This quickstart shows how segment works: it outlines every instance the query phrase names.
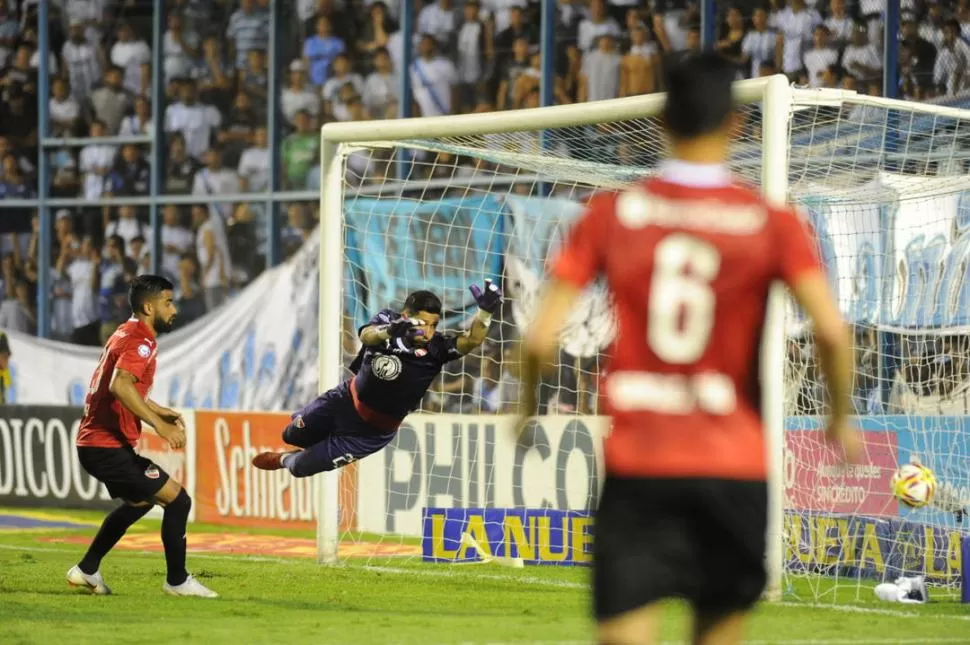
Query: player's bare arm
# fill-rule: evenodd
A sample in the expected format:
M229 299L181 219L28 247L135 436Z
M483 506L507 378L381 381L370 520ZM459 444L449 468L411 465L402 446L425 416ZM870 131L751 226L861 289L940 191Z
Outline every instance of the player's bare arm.
M462 335L457 338L457 349L462 354L468 354L481 345L486 339L493 315L499 310L504 300L502 290L490 280L486 278L483 289L475 285L471 285L469 289L474 297L479 308L469 328Z
M173 423L165 421L149 404L139 393L135 386L137 379L134 375L124 369L116 368L113 373L109 388L112 395L127 409L142 421L151 425L161 437L165 439L174 448L184 447L185 439L184 431Z
M149 407L163 420L169 423L176 424L182 424L184 428L184 420L180 413L167 407L161 405L148 398L146 401Z
M848 332L825 277L820 271L812 271L804 274L792 285L793 295L812 321L819 362L826 381L831 409L829 427L827 433L828 439L842 448L847 461L854 461L861 451L861 441L857 433L850 423L853 355Z
M537 308L538 313L524 339L523 346L522 384L520 421L517 425L519 432L523 429L525 420L535 414L537 406L537 391L542 368L553 363L556 355L561 329L581 291L572 284L562 280L552 279L547 285Z

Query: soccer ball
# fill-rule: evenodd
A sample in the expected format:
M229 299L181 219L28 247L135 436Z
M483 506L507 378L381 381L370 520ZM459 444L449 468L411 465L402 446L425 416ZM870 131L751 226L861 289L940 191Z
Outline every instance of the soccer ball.
M891 480L891 489L896 499L908 506L914 508L924 507L932 502L937 484L935 476L929 468L918 464L907 464L900 467L894 474Z

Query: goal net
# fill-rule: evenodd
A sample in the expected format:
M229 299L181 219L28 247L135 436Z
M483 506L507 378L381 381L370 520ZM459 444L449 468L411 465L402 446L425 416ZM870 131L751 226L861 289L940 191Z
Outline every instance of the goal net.
M601 284L589 288L566 325L556 368L540 385L541 411L529 449L515 445L512 429L518 394L519 338L532 316L548 260L594 190L614 189L651 174L665 153L658 115L664 97L654 95L599 103L455 117L326 125L323 132L320 270L320 386L325 389L350 376L346 367L357 350L356 329L383 307L400 308L409 291L429 288L444 300L443 328L461 331L476 310L467 285L489 278L502 285L508 299L480 349L445 367L440 378L385 451L320 478L318 546L320 561L424 563L431 566L487 561L507 565L585 565L591 561L595 509L603 476L602 441L609 428L598 403L598 380L614 330L611 303ZM965 113L947 108L872 99L845 92L793 90L777 77L737 83L739 118L731 165L739 176L760 186L771 200L791 199L802 204L819 235L821 253L856 342L855 406L866 443L864 462L842 470L822 437L826 401L808 326L780 290L769 315L762 371L771 462L773 503L769 531L770 596L838 601L870 597L875 582L920 574L947 594L957 590L966 528L959 512L969 495L970 427L966 427L970 362L968 258L970 211L963 210ZM941 483L936 504L920 510L903 509L890 492L889 481L897 466L914 458L933 469Z

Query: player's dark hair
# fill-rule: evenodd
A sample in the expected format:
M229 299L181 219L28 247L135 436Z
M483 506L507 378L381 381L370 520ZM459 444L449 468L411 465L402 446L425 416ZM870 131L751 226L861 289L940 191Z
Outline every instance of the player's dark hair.
M674 139L688 139L711 133L722 127L734 109L732 85L737 73L737 66L715 52L705 52L676 60L668 60L664 72L667 94L663 115L666 127Z
M442 303L439 297L430 291L424 290L419 290L410 294L405 301L404 305L404 309L413 314L422 311L433 314L441 315L442 311Z
M128 300L132 313L136 314L141 312L144 305L147 301L158 298L163 291L175 289L173 283L163 276L149 274L145 274L136 277L132 280L129 287Z

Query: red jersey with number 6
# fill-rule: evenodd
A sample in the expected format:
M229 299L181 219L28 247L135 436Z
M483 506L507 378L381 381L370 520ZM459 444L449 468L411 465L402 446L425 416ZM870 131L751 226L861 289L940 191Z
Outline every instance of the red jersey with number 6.
M726 168L667 161L656 177L616 193L594 195L552 266L552 276L581 288L599 276L605 277L617 312L617 333L607 372L599 388L614 425L605 445L606 472L621 477L690 477L765 481L767 468L760 410L759 365L760 344L770 285L777 279L791 285L809 272L821 271L813 237L794 209L770 207L755 190L733 182Z
M75 445L89 447L115 447L134 446L141 435L141 422L135 415L121 404L108 389L115 369L121 369L130 373L137 379L135 387L139 394L146 399L152 386L156 368L157 343L152 330L140 321L133 318L119 326L107 342L91 380L85 402L84 412Z

